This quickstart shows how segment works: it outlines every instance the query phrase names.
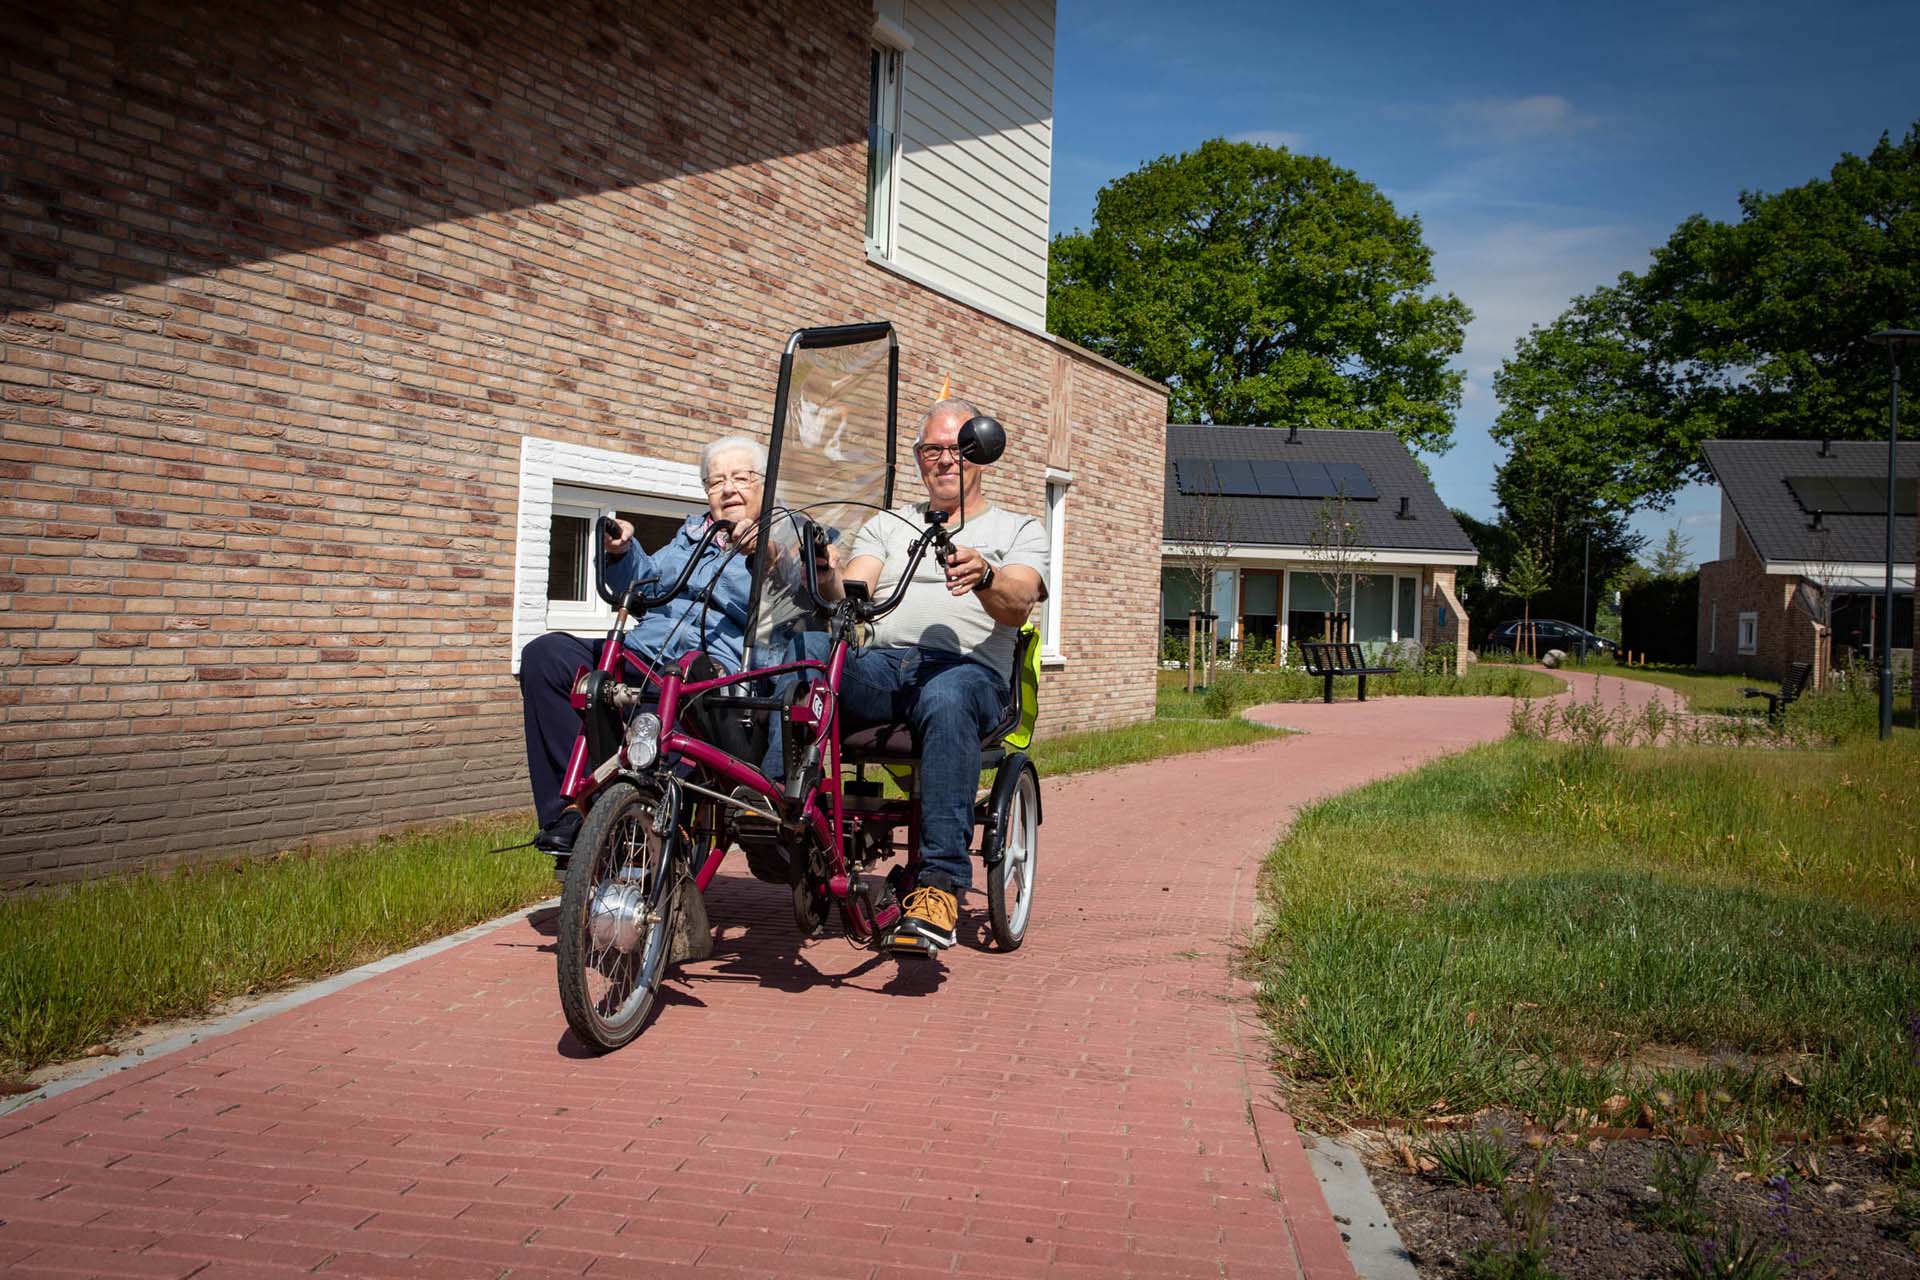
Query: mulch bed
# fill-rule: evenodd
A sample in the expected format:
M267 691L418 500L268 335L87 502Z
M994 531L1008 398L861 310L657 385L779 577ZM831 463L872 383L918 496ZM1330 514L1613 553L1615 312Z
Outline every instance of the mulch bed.
M1703 1207L1716 1222L1737 1221L1743 1234L1779 1249L1789 1276L1849 1278L1920 1277L1920 1212L1896 1209L1897 1195L1884 1160L1868 1150L1831 1143L1795 1151L1783 1183L1755 1180L1723 1154L1703 1181ZM1683 1276L1679 1239L1644 1220L1661 1199L1654 1189L1653 1167L1661 1142L1650 1137L1552 1146L1546 1179L1551 1191L1549 1268L1565 1280L1623 1280ZM1387 1135L1375 1133L1367 1155L1370 1175L1408 1252L1425 1280L1469 1276L1464 1263L1477 1250L1513 1239L1501 1214L1501 1192L1458 1188L1431 1171L1410 1173ZM1538 1153L1496 1118L1483 1118L1475 1128L1491 1135L1520 1157L1507 1186L1514 1191L1528 1184Z

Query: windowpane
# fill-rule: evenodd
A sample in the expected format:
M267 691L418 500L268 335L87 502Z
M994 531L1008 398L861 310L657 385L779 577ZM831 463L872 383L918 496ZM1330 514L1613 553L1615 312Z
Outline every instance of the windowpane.
M616 515L634 525L636 541L641 548L650 553L656 552L669 542L684 522L683 517L619 510Z
M1409 577L1397 578L1398 604L1398 638L1402 640L1416 639L1419 633L1419 622L1417 614L1417 580Z
M552 601L581 601L586 599L587 541L591 522L585 518L557 514L551 517L547 584L547 600Z
M893 233L893 171L896 145L900 53L889 49L876 48L871 51L870 72L869 134L866 236L869 250L883 257L891 257Z

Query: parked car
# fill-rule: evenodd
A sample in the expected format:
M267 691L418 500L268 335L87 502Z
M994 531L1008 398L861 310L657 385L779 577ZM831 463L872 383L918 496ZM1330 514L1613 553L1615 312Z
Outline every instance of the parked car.
M1543 654L1550 649L1560 649L1570 654L1613 655L1618 648L1614 642L1573 624L1551 619L1536 619L1526 623L1517 619L1504 622L1489 632L1486 647L1493 650L1514 651L1521 647L1523 625L1533 632L1533 652Z

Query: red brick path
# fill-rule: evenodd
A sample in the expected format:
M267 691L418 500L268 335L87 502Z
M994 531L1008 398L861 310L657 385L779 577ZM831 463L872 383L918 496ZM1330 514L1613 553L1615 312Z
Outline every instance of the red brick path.
M550 912L0 1120L0 1268L11 1274L420 1276L739 1274L794 1276L1351 1276L1338 1231L1266 1074L1260 1026L1230 972L1230 941L1253 922L1259 861L1298 805L1505 732L1508 703L1497 699L1382 700L1263 708L1260 718L1308 729L1304 737L1047 783L1036 908L1026 947L1008 956L964 944L939 965L875 958L834 937L798 946L780 891L723 875L712 892L715 956L672 977L657 1021L637 1043L607 1058L584 1055L567 1033L554 990ZM984 929L978 894L962 924Z

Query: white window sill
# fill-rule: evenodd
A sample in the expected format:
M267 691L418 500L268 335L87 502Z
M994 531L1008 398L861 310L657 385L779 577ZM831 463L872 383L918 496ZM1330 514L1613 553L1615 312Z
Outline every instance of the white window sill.
M1068 659L1062 654L1048 654L1043 652L1041 656L1041 665L1043 670L1064 669L1068 664Z

